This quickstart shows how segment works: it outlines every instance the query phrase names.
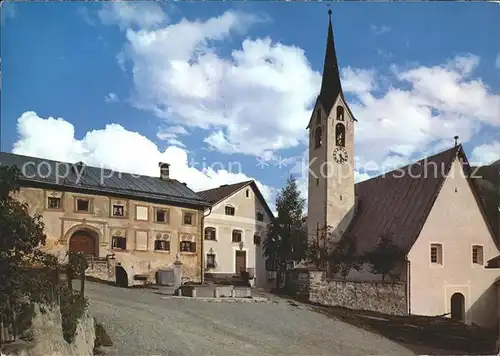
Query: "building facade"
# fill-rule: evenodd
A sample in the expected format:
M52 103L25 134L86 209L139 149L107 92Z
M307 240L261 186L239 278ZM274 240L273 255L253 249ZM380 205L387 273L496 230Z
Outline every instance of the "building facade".
M98 278L115 280L122 285L133 285L155 280L157 271L161 268L170 268L177 259L183 263L182 270L185 280L200 282L202 275L202 256L200 250L202 242L202 227L204 211L208 204L182 183L169 178L168 165L163 163L158 177L139 176L87 166L81 163L73 164L5 153L0 153L0 164L17 166L21 172L21 188L16 198L28 204L30 213L42 215L47 237L45 250L56 255L63 261L68 251L82 252L89 256L92 264L88 272ZM95 265L103 267L102 261L107 261L101 271L91 268ZM113 262L111 269L109 264L110 258Z
M342 91L333 39L331 19L328 31L322 86L309 123L309 149L311 170L308 183L308 232L311 237L318 236L318 231L328 230L328 246L333 249L341 238L350 238L354 241L357 254L362 255L374 250L381 239L386 238L401 251L404 256L387 278L406 282L407 313L421 315L447 315L467 323L473 323L488 328L497 327L496 309L498 304L496 279L500 276L500 271L495 263L488 265L488 261L499 255L498 230L498 198L482 196L488 190L489 182L483 183L480 189L461 145L456 143L454 147L409 165L359 183L354 184L354 125L359 125L348 107ZM367 264L358 271L352 270L346 279L370 281L381 280L381 275L372 274Z
M268 275L262 246L267 233L267 225L274 217L267 204L254 181L247 181L230 185L226 185L197 193L212 204L211 211L207 211L204 226L204 241L203 245L205 264L205 276L209 279L231 279L235 276L239 276L242 271L250 273L250 277L254 276L254 283L261 288L270 284L274 276L271 271Z

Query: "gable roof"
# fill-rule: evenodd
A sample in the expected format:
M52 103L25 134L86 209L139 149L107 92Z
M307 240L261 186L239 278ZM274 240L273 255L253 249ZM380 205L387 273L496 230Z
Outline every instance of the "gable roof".
M500 241L500 164L500 160L489 165L472 168L474 176L478 178L474 179L477 189L477 190L485 209L485 213L489 220L493 231L496 237L497 241Z
M76 164L14 154L0 151L0 164L18 167L21 171L20 182L22 186L46 187L57 190L75 190L92 194L124 196L137 199L161 201L162 203L183 204L205 207L210 205L185 185L174 179L163 180L157 177L137 175L109 170L97 167ZM74 170L80 171L83 167L83 174L79 180Z
M466 178L470 176L467 160L461 145L452 148L409 165L397 169L377 177L355 184L357 203L354 216L345 234L357 237L358 253L367 252L375 247L381 236L391 237L393 243L407 254L418 237L456 157L462 158ZM471 179L467 178L481 210L485 217L483 206L480 202L475 186ZM490 231L494 235L489 222L489 220L484 217ZM437 167L437 171L429 168L430 167Z
M263 206L270 218L273 219L274 215L270 209L267 203L254 180L247 180L249 181L238 182L240 183L228 184L222 185L218 187L202 191L196 192L200 197L208 202L213 206L236 193L247 186L251 186L253 190Z

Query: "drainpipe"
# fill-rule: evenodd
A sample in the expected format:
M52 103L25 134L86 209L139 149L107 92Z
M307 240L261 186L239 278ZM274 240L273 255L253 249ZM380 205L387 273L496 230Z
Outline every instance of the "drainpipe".
M201 245L200 243L201 262L200 266L201 274L200 280L203 285L204 279L204 219L210 215L212 211L212 207L210 205L209 209L208 214L202 216L201 221Z
M411 315L411 292L410 285L411 287L410 270L410 262L407 255L405 255L406 269L407 274L406 277L406 301L407 305L408 315Z

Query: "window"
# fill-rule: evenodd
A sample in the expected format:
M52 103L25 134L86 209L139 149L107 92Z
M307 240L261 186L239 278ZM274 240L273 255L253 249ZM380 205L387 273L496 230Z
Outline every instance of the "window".
M147 251L148 249L148 231L141 230L137 230L135 234L136 239L135 242L135 250L142 251Z
M136 220L143 220L147 221L148 219L148 207L144 206L136 206Z
M318 126L315 130L315 148L317 148L321 147L322 143L322 130L321 126Z
M196 252L196 244L195 242L187 241L181 241L180 244L180 251L183 252Z
M113 204L112 209L112 215L114 216L123 217L124 215L124 206L122 205L117 205Z
M476 245L472 247L472 260L473 264L483 265L483 246Z
M190 212L184 212L183 215L183 221L184 225L193 225L194 223L194 214Z
M204 236L205 240L216 240L216 229L212 227L207 227L206 229L205 227L205 232Z
M233 244L235 242L237 243L242 241L242 231L238 230L233 230L232 235L232 240Z
M155 240L154 245L154 250L157 251L170 251L170 241L162 240Z
M154 221L161 223L168 223L168 210L164 209L156 209L155 219L157 219Z
M225 205L225 215L229 215L234 216L235 214L235 208L232 206L227 205L226 207Z
M264 219L264 214L262 212L258 211L257 213L256 211L256 219L259 221L263 221Z
M321 111L318 109L316 112L316 124L319 125L321 124Z
M126 238L121 236L113 236L112 239L112 249L120 249L125 250L126 248Z
M436 264L442 264L442 245L440 244L431 244L430 255L430 257L431 263Z
M246 197L249 198L250 196L250 190L248 189L246 189Z
M215 268L216 266L215 258L215 254L211 253L210 253L206 255L206 268Z
M90 209L90 201L87 199L76 199L76 210L79 212L88 212Z
M51 209L60 209L61 207L61 198L55 197L48 197L48 208Z
M345 147L345 127L342 123L338 123L335 128L336 140L336 146L343 147Z
M319 186L319 178L316 178L316 185Z
M276 265L274 259L270 258L266 259L266 270L269 271L276 271Z
M261 236L259 235L254 235L254 244L256 245L260 245L261 243Z
M336 112L337 110L337 120L342 121L344 121L344 108L342 106L338 106Z

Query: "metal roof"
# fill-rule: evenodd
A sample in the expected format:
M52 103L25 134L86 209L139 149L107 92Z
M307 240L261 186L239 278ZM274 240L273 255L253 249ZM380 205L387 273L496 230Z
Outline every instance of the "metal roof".
M49 185L56 189L76 189L98 194L127 196L132 198L192 205L206 207L211 205L186 186L175 179L162 180L158 177L131 174L98 167L86 166L81 162L75 163L62 162L4 152L0 152L0 164L18 167L21 171L21 185L31 185L35 184ZM83 175L79 174L83 169Z

